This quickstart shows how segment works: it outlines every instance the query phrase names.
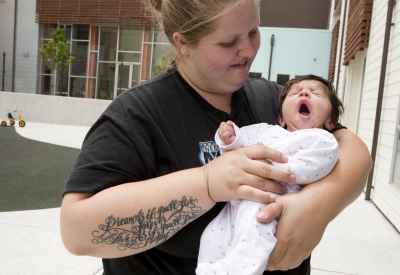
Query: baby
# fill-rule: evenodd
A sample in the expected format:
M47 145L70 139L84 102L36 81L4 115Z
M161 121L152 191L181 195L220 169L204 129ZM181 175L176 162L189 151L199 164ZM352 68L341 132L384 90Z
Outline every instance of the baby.
M280 126L261 123L239 128L231 121L221 123L215 137L222 153L242 147L260 143L280 151L288 157L288 163L271 162L271 164L288 170L296 176L296 184L280 183L287 187L287 193L297 192L306 184L319 180L329 174L335 165L339 155L338 143L332 134L328 132L334 129L343 110L343 106L332 85L322 78L312 75L307 75L292 79L285 86L280 96L279 102L278 121ZM263 274L271 252L275 246L276 242L275 234L278 220L266 224L258 222L255 217L265 204L239 199L228 202L217 217L207 226L201 238L198 264L196 275L211 274L256 274Z

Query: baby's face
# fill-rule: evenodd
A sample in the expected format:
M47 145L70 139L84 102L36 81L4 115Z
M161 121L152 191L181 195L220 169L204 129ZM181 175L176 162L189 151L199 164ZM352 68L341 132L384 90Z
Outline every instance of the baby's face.
M287 125L287 130L292 131L303 129L316 128L325 128L329 130L333 129L334 124L331 119L332 106L330 102L328 93L325 89L324 85L318 81L312 80L304 80L299 83L293 84L288 93L282 105L282 113L283 117L279 121L281 126Z

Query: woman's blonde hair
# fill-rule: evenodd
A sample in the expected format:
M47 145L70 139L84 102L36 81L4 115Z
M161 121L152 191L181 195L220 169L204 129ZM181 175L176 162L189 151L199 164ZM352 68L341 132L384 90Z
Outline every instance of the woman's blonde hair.
M168 39L175 49L175 44L173 38L173 33L178 32L184 37L188 45L194 46L205 36L211 33L217 28L218 20L224 15L243 1L231 0L145 0L159 27L163 29ZM260 0L254 0L259 7Z

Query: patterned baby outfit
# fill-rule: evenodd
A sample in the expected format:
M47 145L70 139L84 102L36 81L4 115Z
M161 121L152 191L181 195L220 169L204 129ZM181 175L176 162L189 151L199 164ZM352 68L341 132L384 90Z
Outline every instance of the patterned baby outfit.
M201 238L198 264L196 275L215 274L222 275L257 275L262 274L268 261L269 256L276 243L275 235L277 224L276 220L269 223L261 223L257 221L255 216L266 204L240 199L228 202L217 217L207 226ZM283 183L287 188L289 194L301 190L302 186L318 180L329 174L335 165L339 156L338 143L331 133L321 129L307 129L290 132L279 126L275 126L264 123L260 123L240 128L234 125L236 136L234 142L228 145L224 144L216 133L215 139L220 148L222 153L242 147L260 143L275 149L288 156L288 163L282 163L272 162L274 165L290 171L296 176L296 184Z

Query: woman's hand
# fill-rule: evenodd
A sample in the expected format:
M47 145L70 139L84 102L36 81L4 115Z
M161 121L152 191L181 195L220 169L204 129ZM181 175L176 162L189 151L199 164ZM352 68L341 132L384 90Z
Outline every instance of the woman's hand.
M367 177L372 165L372 161L366 146L358 137L348 130L342 129L333 133L339 144L340 152L340 156L338 161L331 173L321 180L305 186L301 192L290 194L279 197L276 201L269 204L256 216L259 222L269 222L276 218L279 218L278 226L276 235L277 243L270 256L266 269L269 270L285 270L292 269L300 265L302 261L308 257L316 246L320 241L326 227L339 213L359 196L365 185Z
M235 199L245 199L265 203L274 201L275 197L270 192L281 194L286 193L286 188L274 181L295 182L295 177L289 172L271 165L266 160L272 160L278 162L287 162L287 157L278 151L262 145L253 145L229 152L215 159L203 167L206 178L208 191L210 198L216 202L223 201L229 201Z
M302 191L298 193L287 194L278 198L276 201L268 205L264 210L271 211L270 217L272 217L277 213L281 213L280 215L276 237L278 241L274 249L271 254L267 265L266 270L288 270L298 267L304 260L310 256L313 249L317 246L321 239L326 228L330 221L330 215L322 210L321 212L316 209L325 209L320 207L325 202L319 197L310 200L306 193Z

